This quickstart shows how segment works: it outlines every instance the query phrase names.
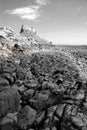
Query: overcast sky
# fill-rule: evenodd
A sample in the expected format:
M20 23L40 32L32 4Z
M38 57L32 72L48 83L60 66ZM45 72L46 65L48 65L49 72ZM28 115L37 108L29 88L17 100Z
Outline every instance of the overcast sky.
M0 0L0 26L4 26L13 28L16 32L19 32L22 24L27 25L30 27L32 26L33 27L38 31L39 35L46 39L54 42L60 44L87 44L87 0Z

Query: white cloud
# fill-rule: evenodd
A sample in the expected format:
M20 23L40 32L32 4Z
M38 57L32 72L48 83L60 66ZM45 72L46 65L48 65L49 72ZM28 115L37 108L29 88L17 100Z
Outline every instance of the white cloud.
M6 12L13 15L18 15L21 19L34 20L36 20L39 16L40 18L40 13L39 8L41 7L37 6L29 6L25 7L17 8L13 10L7 10Z
M81 6L77 7L77 8L74 13L77 14L84 8Z
M87 25L87 21L85 21L86 26Z
M50 2L47 0L36 0L36 3L40 5L46 5Z
M40 12L41 7L46 5L50 2L47 0L35 0L37 4L38 5L24 7L17 8L13 10L8 10L5 12L10 14L19 16L21 19L34 20L36 21L39 16L40 18L41 14L41 10Z

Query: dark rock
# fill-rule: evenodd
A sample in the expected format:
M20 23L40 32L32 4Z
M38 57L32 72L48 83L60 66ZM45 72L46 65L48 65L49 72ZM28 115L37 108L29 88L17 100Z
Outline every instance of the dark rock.
M34 92L34 90L33 89L29 89L25 91L24 92L24 96L26 100L28 100L33 96Z
M36 118L36 111L29 106L27 105L19 111L18 116L18 125L21 129L25 128L25 129L29 126L31 126L34 122Z
M45 111L43 111L39 113L36 117L36 121L34 121L38 124L40 124L43 120L45 117Z
M54 94L58 94L62 92L62 94L64 90L63 86L60 86L55 83L51 82L43 82L42 87L42 89L48 89Z
M38 82L37 82L33 80L29 83L25 83L25 88L26 86L29 90L29 88L33 89L37 89L38 87Z
M11 73L15 72L16 68L14 64L10 62L8 63L7 61L2 67L2 72L5 73Z
M12 130L12 126L13 120L11 118L5 117L4 118L0 120L0 128L1 126L0 130Z
M50 128L48 127L44 129L42 130L50 130Z
M57 105L53 106L52 106L48 108L47 118L48 117L49 118L53 117L57 107Z
M27 130L35 130L31 128L29 129Z
M29 100L31 101L29 101L32 106L38 111L41 111L46 108L48 99L49 97L50 92L48 91L43 91L41 92L37 92L33 98L31 99Z
M51 130L57 130L57 128L56 127L52 127Z
M25 54L19 55L19 53L14 56L13 60L9 59L5 61L0 62L0 116L0 121L2 121L2 119L7 118L8 113L14 114L12 113L17 112L19 112L18 113L13 120L11 116L8 118L11 118L13 124L11 124L9 129L18 130L29 130L27 129L34 130L67 130L86 130L87 128L87 98L86 81L84 86L83 79L79 80L80 76L78 67L73 63L69 57L65 56L64 55L59 53L55 54L43 53L36 53L30 56L24 55ZM9 122L3 123L5 127L8 125L9 127ZM14 49L19 49L19 46L15 46ZM14 60L19 59L18 63ZM3 124L1 127L2 128Z
M55 113L58 118L61 118L64 110L64 108L66 104L59 104L56 109L56 112Z
M17 70L16 75L19 80L21 80L25 79L26 75L26 72L21 68Z
M86 123L87 125L87 118L86 120L87 116L84 116L83 113L81 113L77 112L77 115L72 117L72 121L78 129L81 128L85 127L87 129Z
M11 84L15 82L15 76L11 75L13 74L7 73L5 73L1 76L3 77L9 81L9 84Z
M75 90L71 91L71 98L74 99L78 100L82 100L85 96L84 90Z
M0 93L0 118L4 116L8 113L12 113L16 111L18 111L20 104L20 97L18 91L13 88L6 88L5 90Z
M26 90L25 86L23 85L19 86L21 87L17 87L17 90L21 93L23 94Z
M0 78L0 86L8 86L9 84L8 80L4 79L5 78Z

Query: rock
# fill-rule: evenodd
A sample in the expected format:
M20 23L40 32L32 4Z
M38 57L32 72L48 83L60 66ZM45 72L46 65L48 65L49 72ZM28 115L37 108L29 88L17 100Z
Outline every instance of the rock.
M5 64L2 68L3 73L11 73L11 74L15 72L16 69L13 63L12 66L10 64L12 63L5 63Z
M26 90L25 86L23 85L19 86L21 87L17 87L17 90L21 93L25 92Z
M48 127L44 129L42 130L50 130L50 128Z
M17 113L10 113L8 114L4 117L0 119L0 125L1 129L0 130L13 130L12 127L14 122L18 123L17 122Z
M49 91L44 91L40 92L37 92L33 98L29 100L29 101L31 105L32 106L38 111L40 112L46 108L48 103L47 103L49 95Z
M59 93L64 91L64 90L63 86L59 86L55 83L51 82L43 82L42 87L42 89L47 89L52 90L50 91L54 94L59 94Z
M52 127L51 130L57 130L57 128L56 127Z
M39 113L36 117L36 123L39 124L42 122L45 117L45 111L43 111Z
M16 83L16 85L20 87L21 86L23 85L23 80L17 80Z
M28 53L28 45L27 47L27 51L25 50L22 53L22 49L21 45L20 45L15 42L13 48L14 51L12 55L8 58L4 58L0 60L0 115L0 121L5 120L0 127L5 130L7 126L8 123L8 127L11 121L11 124L9 128L6 129L20 130L46 130L58 130L56 129L63 130L86 130L87 128L87 97L86 82L86 80L84 85L83 83L83 79L82 77L80 81L78 80L80 76L79 74L79 70L78 66L74 64L72 56L71 59L66 54L52 52L51 53L51 54L47 52L45 53L43 52L31 54L31 49ZM34 38L30 39L28 36L29 39L25 38L29 41L29 43L33 42ZM14 112L18 115L13 116ZM7 118L12 119L8 121L7 122ZM11 34L13 35L12 31ZM38 43L38 41L35 42ZM1 50L0 53L1 55ZM21 95L21 100L20 98ZM25 45L24 48L25 49Z
M9 113L5 116L8 118L13 120L13 124L15 121L17 124L17 112L13 113Z
M34 90L33 89L29 89L29 90L24 91L25 100L29 100L33 95L34 94Z
M38 87L38 82L37 82L33 80L29 83L25 83L25 87L29 89L29 88L32 89L37 89Z
M48 116L48 118L52 118L53 117L57 107L57 105L53 106L52 106L48 108L47 118Z
M78 111L78 106L73 105L73 107L71 109L71 114L72 116L76 116Z
M20 59L15 59L15 63L20 65L21 61L20 63Z
M84 98L85 96L84 90L75 90L71 91L71 98L73 99L80 100Z
M20 33L24 33L26 37L27 36L28 36L29 31L30 32L36 34L37 33L35 29L33 27L29 28L26 24L26 26L22 25Z
M9 84L13 84L15 82L15 78L12 74L8 73L5 73L1 76L4 77L7 81L8 79Z
M21 68L17 70L16 75L19 80L21 80L25 79L26 73L22 68Z
M11 118L5 117L2 119L0 119L0 128L1 126L0 130L12 130L12 126L13 120Z
M35 130L31 128L29 129L27 130Z
M36 118L36 111L29 106L27 105L19 111L18 116L18 125L21 129L26 128L29 126L31 126L34 122Z
M68 81L64 81L63 84L64 88L70 88L72 83L73 82Z
M0 86L8 86L9 84L8 80L4 79L5 78L0 78Z
M77 95L76 98L77 100L81 100L85 97L85 93L84 90L80 90Z
M77 115L72 117L72 122L79 128L77 129L84 127L86 127L86 130L87 128L86 123L87 125L87 118L86 120L87 115L85 118L83 114L78 112Z
M20 97L18 91L13 88L6 88L4 91L0 92L0 118L4 116L8 113L12 113L18 111L20 104Z
M64 110L64 108L66 104L59 104L57 107L57 108L55 113L58 118L61 118Z

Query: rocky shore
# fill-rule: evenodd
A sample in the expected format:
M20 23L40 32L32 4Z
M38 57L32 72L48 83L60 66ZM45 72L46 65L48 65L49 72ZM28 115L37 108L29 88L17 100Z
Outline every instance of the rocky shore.
M86 81L81 79L79 71L75 64L72 63L66 56L61 53L35 53L30 56L22 57L17 63L15 57L13 60L12 58L6 59L1 59L0 64L0 124L1 130L56 130L86 130L87 128L87 116L86 112L87 108L87 85Z
M3 52L7 54L5 55L0 55L0 129L3 130L87 130L87 82L86 78L83 78L82 73L83 68L80 68L80 65L77 64L76 59L77 55L75 53L75 48L71 53L69 49L61 49L59 48L56 52L52 47L53 51L46 51L44 52L40 50L39 52L35 53L35 52L30 54L26 53L24 52L26 52L23 47L17 44L15 44L12 48L8 48L11 52L12 53L6 52L7 48L3 48L3 45L1 45L1 54ZM78 54L78 58L82 63L82 57ZM86 62L84 62L84 63L86 67Z

